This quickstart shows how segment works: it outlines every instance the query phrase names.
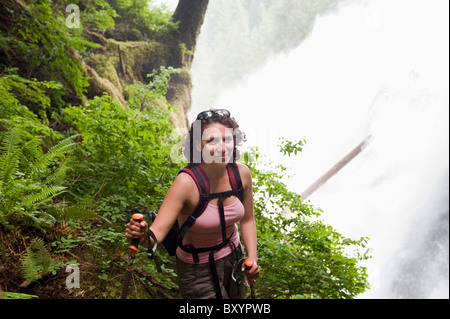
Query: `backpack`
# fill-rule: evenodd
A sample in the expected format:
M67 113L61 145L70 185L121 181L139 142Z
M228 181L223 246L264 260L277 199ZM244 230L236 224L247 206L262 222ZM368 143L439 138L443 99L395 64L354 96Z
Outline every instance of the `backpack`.
M243 187L237 164L235 163L230 163L226 166L230 183L232 190L219 193L210 193L210 187L208 177L200 167L196 164L191 164L181 169L178 174L185 173L189 174L194 181L198 189L200 196L199 202L194 211L181 226L176 221L162 243L171 256L175 256L178 245L182 249L193 254L194 262L198 262L198 253L208 251L212 252L221 248L229 244L229 238L226 237L225 230L225 222L222 199L231 196L237 196L242 203ZM222 233L222 243L218 245L211 247L197 249L190 245L183 245L183 239L188 231L205 210L208 205L209 201L218 197L218 202Z

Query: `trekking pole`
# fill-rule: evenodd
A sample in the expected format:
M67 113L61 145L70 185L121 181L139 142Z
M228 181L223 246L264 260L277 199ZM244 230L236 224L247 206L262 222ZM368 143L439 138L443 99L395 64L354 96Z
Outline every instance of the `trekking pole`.
M244 266L246 270L250 270L254 264L254 260L250 258L247 258L244 262ZM251 299L256 299L256 297L254 289L254 280L250 280L249 283L251 291Z
M139 244L140 238L133 238L130 246L129 247L128 267L127 268L125 274L122 288L122 292L121 299L125 299L127 298L129 285L131 279L132 273L132 268L135 255L137 253ZM145 217L141 214L136 213L132 215L132 219L137 222L142 222L144 218Z

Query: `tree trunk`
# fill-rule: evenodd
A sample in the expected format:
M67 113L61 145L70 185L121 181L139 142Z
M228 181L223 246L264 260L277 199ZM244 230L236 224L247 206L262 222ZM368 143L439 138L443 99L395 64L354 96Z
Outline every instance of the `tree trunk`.
M196 44L206 12L209 0L180 0L172 17L172 21L180 23L176 37L180 42L185 44L185 47L188 51L195 52ZM183 63L190 68L193 58L193 54L186 54Z
M192 77L190 71L193 59L197 41L206 12L209 0L180 0L172 17L172 21L179 22L178 30L174 35L177 40L184 45L184 48L180 46L174 49L174 54L171 65L177 68L182 68L184 72L172 75L169 85L166 97L169 103L176 107L180 111L176 113L175 126L179 127L188 127L187 113L191 107L192 97L191 98L192 84Z

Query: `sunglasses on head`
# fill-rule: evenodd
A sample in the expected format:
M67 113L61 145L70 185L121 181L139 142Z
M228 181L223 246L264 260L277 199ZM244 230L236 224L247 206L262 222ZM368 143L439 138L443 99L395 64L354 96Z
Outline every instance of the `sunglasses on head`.
M230 117L230 113L228 110L224 109L213 109L205 111L204 111L198 114L197 119L198 120L206 120L210 118L215 114L217 114L223 117Z

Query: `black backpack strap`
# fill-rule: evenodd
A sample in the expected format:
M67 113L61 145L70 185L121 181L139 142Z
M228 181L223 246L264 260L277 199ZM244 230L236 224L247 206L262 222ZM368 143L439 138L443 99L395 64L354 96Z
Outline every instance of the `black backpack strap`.
M239 169L236 163L231 163L227 165L227 169L229 178L230 184L231 185L233 190L239 192L238 198L242 201L243 193L243 186L241 177L239 171Z
M182 172L189 174L194 181L198 189L200 194L208 193L210 192L209 181L207 175L203 171L198 165L189 165L180 170L181 171L177 174L184 173Z

